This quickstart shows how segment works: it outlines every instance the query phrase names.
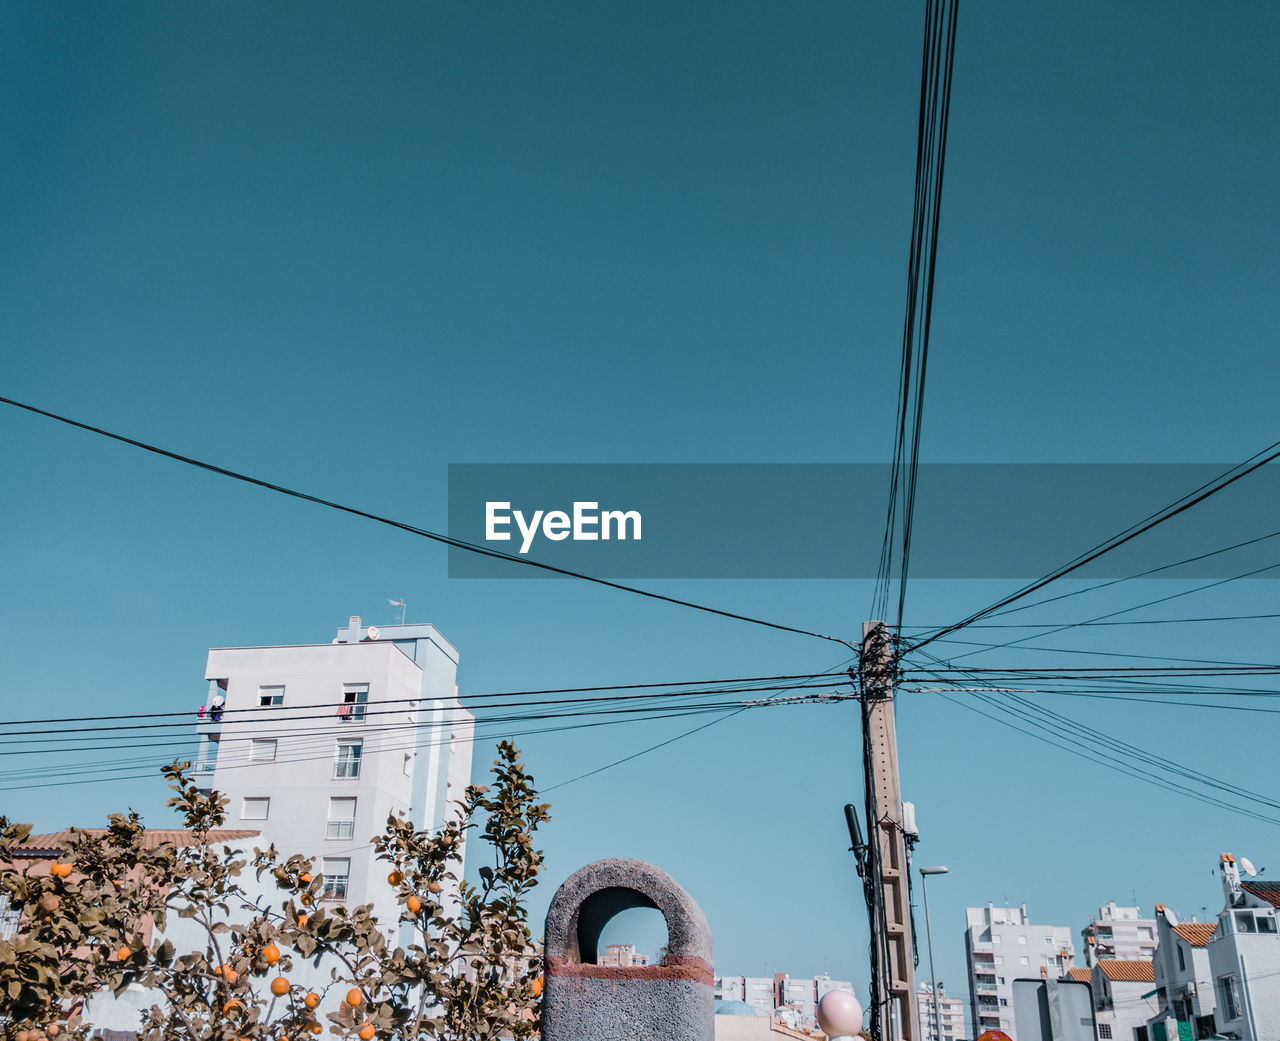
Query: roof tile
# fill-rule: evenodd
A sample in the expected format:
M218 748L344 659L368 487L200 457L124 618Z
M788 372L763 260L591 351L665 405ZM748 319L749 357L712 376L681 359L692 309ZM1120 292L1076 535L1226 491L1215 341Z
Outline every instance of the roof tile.
M25 844L16 847L15 852L20 856L38 856L44 853L54 854L63 849L73 836L69 829L61 832L31 835ZM144 829L142 836L144 848L151 849L167 846L189 846L195 844L193 833L180 829ZM210 842L221 844L258 836L261 831L240 829L221 829L208 832ZM77 829L97 838L109 834L107 829Z
M1108 979L1117 982L1154 982L1155 978L1153 960L1129 960L1099 959L1098 966Z
M1198 947L1206 947L1216 931L1216 923L1210 922L1187 922L1173 927L1176 933L1193 946Z
M1275 906L1280 907L1280 882L1262 881L1255 879L1242 880L1241 884L1243 889Z

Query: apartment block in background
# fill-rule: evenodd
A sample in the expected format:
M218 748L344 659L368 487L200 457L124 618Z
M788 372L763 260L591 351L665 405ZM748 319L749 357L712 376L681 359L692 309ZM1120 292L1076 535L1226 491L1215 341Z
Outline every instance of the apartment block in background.
M1016 1040L1013 1026L1012 985L1015 979L1060 979L1067 975L1074 956L1070 929L1066 927L1037 925L1030 922L1025 904L1018 908L988 906L967 908L965 941L973 1028L975 1035L997 1028Z
M366 627L354 616L330 644L210 649L206 674L209 687L196 777L229 798L227 826L260 831L262 846L272 843L283 853L311 856L324 875L324 900L351 905L371 903L387 937L399 943L399 908L385 863L377 862L370 843L392 813L408 816L418 828L437 828L470 780L473 716L458 700L456 678L458 651L430 624Z
M948 996L943 987L939 986L936 1005L937 1013L935 1017L935 1004L932 986L926 982L918 988L917 997L922 1041L960 1041L964 1036L964 1008L962 999Z
M1086 965L1091 968L1097 960L1104 958L1118 960L1152 960L1157 946L1155 919L1143 918L1139 907L1120 907L1113 901L1099 909L1097 917L1082 930L1083 945L1082 950Z

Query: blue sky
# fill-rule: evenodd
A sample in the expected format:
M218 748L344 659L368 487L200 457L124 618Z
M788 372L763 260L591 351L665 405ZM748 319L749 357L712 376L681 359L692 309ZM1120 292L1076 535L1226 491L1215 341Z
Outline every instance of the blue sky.
M91 6L51 2L5 4L0 44L2 393L224 465L428 527L444 527L449 462L884 462L891 449L918 106L921 11L865 4L269 4ZM1274 5L1173 2L1157 12L992 2L961 11L923 440L927 461L1235 462L1276 439L1277 79ZM463 692L804 671L835 665L839 648L567 582L449 581L439 547L167 463L9 409L0 411L5 497L1 621L7 718L195 708L209 646L326 641L350 613L390 622L387 597L406 597L411 620L433 621L461 648ZM858 800L857 715L847 705L752 712L554 794L546 890L596 855L635 854L669 869L708 910L723 972L830 972L866 987L865 928L843 840L840 805ZM953 868L931 891L941 978L960 983L962 907L1007 899L1074 930L1107 899L1214 910L1219 849L1275 860L1277 832L1094 767L926 694L899 707L904 791L918 804L924 861ZM1273 795L1270 730L1238 715L1056 699L1055 709ZM855 634L872 598L868 582L653 582L661 591L819 631ZM1052 647L1274 661L1276 623L1065 632ZM127 803L164 821L159 779L6 791L3 811L48 828L93 823ZM665 721L525 741L531 769L550 785L692 726ZM935 581L911 588L908 621L942 625L1002 595L1011 583ZM1274 587L1255 580L1186 598L1196 616L1268 610ZM1067 622L1165 594L1171 584L1143 581L1043 610ZM1000 666L1064 659L1009 651L985 656Z

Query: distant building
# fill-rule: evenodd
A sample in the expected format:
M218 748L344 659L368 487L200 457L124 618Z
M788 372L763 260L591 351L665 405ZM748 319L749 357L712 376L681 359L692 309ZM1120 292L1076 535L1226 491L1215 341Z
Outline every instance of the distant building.
M407 926L400 927L398 896L369 840L384 829L389 813L404 814L420 829L439 828L470 780L473 715L459 702L456 676L459 653L430 623L369 627L354 615L331 643L210 649L205 676L209 688L199 730L201 746L193 777L228 797L227 827L259 830L261 845L314 858L325 880L323 901L353 906L370 902L391 945L413 941Z
M606 946L605 950L598 963L602 965L620 967L645 966L649 964L649 959L646 955L639 953L633 944L611 944Z
M1219 1034L1228 1034L1244 1041L1277 1041L1280 1037L1280 932L1277 921L1277 909L1280 905L1280 882L1266 882L1253 878L1241 879L1235 859L1229 852L1220 855L1220 870L1226 905L1218 917L1217 927L1208 945L1209 963L1215 990L1215 1024Z
M1172 925L1163 904L1156 904L1158 945L1154 960L1157 1011L1148 1021L1149 1041L1173 1041L1180 1038L1199 1039L1213 1037L1217 1033L1214 1019L1215 991L1207 947L1217 928L1217 922L1189 922Z
M854 994L853 984L849 981L835 980L826 974L810 978L793 978L786 974L776 973L773 978L733 976L718 976L714 982L714 996L719 1001L727 1003L741 1002L749 1006L762 1016L798 1024L805 1028L816 1026L816 1006L824 995L834 990Z
M1158 1007L1153 993L1155 979L1153 962L1148 960L1097 959L1093 965L1091 982L1099 1041L1148 1041L1147 1022Z
M917 994L922 1041L960 1041L964 1036L964 1011L962 999L948 996L943 987L939 986L937 1000L937 1014L935 1018L935 1006L932 987L929 983L920 985Z
M1083 945L1082 950L1086 964L1090 969L1099 958L1106 958L1120 960L1152 960L1157 944L1155 919L1142 918L1139 907L1120 907L1113 901L1099 909L1097 917L1082 930Z
M1071 966L1074 955L1070 929L1066 927L1037 925L1030 922L1025 905L1018 908L988 906L966 908L966 931L965 938L973 1029L976 1036L989 1029L1000 1029L1016 1040L1013 1027L1012 984L1015 979L1062 978Z

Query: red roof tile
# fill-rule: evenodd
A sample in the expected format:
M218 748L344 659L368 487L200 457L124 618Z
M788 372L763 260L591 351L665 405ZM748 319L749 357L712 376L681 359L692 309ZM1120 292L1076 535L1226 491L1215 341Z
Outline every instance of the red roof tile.
M1086 967L1072 966L1067 971L1067 978L1077 981L1084 982L1091 982L1092 976L1092 971Z
M1190 922L1179 924L1173 928L1176 933L1193 946L1198 947L1206 947L1216 930L1216 923L1208 922Z
M1108 979L1118 982L1154 982L1155 978L1153 961L1100 959L1097 965Z
M29 836L25 845L16 847L15 852L19 855L37 856L42 853L54 853L64 848L71 838L71 831L65 831ZM144 849L152 849L168 845L181 846L193 845L195 841L191 832L179 829L145 829L142 836ZM216 844L226 844L258 836L261 831L238 829L221 829L208 832L210 841ZM96 837L108 835L107 829L77 829Z
M1243 889L1275 906L1280 907L1280 882L1252 880L1242 880L1241 884Z

